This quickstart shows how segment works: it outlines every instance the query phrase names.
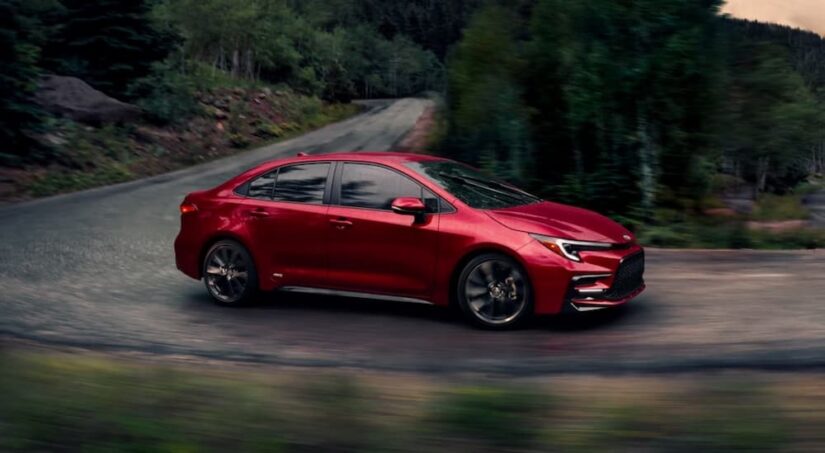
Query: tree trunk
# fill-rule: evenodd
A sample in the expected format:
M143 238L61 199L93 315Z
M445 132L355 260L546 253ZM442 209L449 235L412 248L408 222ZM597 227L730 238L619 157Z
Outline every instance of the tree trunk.
M770 162L768 157L760 157L757 162L757 194L765 191L766 187L767 174L768 172Z
M656 150L649 129L649 123L644 115L639 116L638 136L640 144L639 151L640 172L641 176L640 180L640 184L642 199L642 207L647 215L651 214L655 205L656 191L656 179L655 175L656 157Z
M240 73L240 54L239 50L235 47L232 54L232 64L231 73L234 77L238 77Z

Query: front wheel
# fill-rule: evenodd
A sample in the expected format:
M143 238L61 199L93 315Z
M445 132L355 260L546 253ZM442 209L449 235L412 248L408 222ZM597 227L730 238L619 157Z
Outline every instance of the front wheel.
M457 298L462 311L469 320L479 326L492 329L503 329L512 328L523 322L532 315L533 307L530 285L526 273L520 265L513 259L501 254L485 254L472 259L464 268L459 277L457 287Z
M229 240L222 240L213 245L206 254L203 265L204 282L207 290L216 302L222 305L241 305L249 303L258 292L258 279L254 263L251 254L239 243Z

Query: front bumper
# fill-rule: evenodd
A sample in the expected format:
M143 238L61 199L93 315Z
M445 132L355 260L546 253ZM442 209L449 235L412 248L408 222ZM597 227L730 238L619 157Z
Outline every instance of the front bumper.
M537 314L554 314L562 312L576 312L591 311L624 305L645 290L643 277L644 269L644 251L640 246L634 245L625 249L595 252L588 252L582 262L574 262L559 257L537 242L528 245L520 250L530 276L534 292L535 310Z
M622 257L613 275L604 274L600 275L580 275L572 278L565 299L565 309L578 312L599 310L625 304L640 294L646 288L643 277L645 266L645 257L643 249Z

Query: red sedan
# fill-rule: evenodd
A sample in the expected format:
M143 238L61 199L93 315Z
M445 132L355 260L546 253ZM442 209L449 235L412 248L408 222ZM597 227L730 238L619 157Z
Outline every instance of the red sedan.
M204 280L207 291L218 303L232 305L250 302L259 291L307 292L443 305L457 304L473 323L487 328L509 328L536 314L553 314L568 310L589 311L622 305L643 291L644 253L629 231L612 220L588 210L545 201L504 182L496 181L468 166L438 157L401 153L344 153L319 156L303 156L262 164L210 190L188 194L181 206L181 230L175 242L177 267L188 276Z

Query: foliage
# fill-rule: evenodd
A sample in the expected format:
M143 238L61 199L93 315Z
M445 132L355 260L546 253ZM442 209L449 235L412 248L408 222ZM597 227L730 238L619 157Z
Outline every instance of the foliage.
M510 5L491 1L474 16L449 62L447 100L448 132L440 148L441 152L475 163L551 199L583 205L636 224L651 221L656 207L690 210L700 206L722 178L718 174L756 187L756 191L782 193L821 168L825 154L825 133L819 125L825 121L825 106L821 99L825 82L820 62L825 54L825 40L814 35L781 27L730 20L718 15L720 1L642 0L631 2L541 0Z
M366 24L386 39L391 40L400 36L406 37L424 49L433 53L438 59L443 61L454 43L458 41L472 13L482 4L482 0L297 0L289 0L290 6L301 15L307 18L314 24L328 30L340 27L351 28Z
M804 161L814 143L825 142L825 134L819 126L825 119L825 113L805 84L801 75L793 70L786 52L779 48L766 43L740 42L731 52L731 77L728 100L725 104L723 127L725 132L719 137L728 163L741 176L755 183L759 191L765 191L769 186L782 191L805 177Z
M638 227L637 236L640 243L646 246L666 248L747 249L812 249L825 247L825 230L814 228L795 228L784 231L774 231L749 228L745 218L721 218L702 216L672 209L657 209L652 220ZM798 205L798 201L788 197L770 197L771 201L767 202L761 213L756 213L755 217L762 217L768 220L798 219L807 215L806 211Z
M32 97L40 72L37 65L43 33L42 27L32 10L25 8L21 0L0 0L0 164L11 165L41 157L32 153L37 150L31 135L41 129L43 113L33 101Z
M200 80L188 76L183 78L188 86L212 87L180 101L195 103L198 114L186 120L182 117L174 117L172 125L160 126L149 123L137 125L107 125L100 127L84 126L68 120L52 120L47 124L51 137L57 142L53 146L52 165L36 169L31 177L20 185L19 191L27 195L44 196L91 188L157 174L228 155L246 147L288 138L351 116L359 111L359 107L351 104L328 104L317 98L303 96L288 90L273 92L267 87L242 87L221 85L223 77L218 76ZM210 118L216 111L220 112L221 119ZM181 106L171 106L176 112ZM217 129L215 124L221 124L223 128Z
M150 3L144 0L60 0L63 9L53 14L48 24L57 30L44 49L44 66L49 70L62 75L76 76L108 95L121 98L127 95L129 85L136 79L146 76L150 73L154 63L163 60L173 48L177 40L154 25L149 15Z
M776 221L806 219L811 215L804 206L800 195L796 194L781 195L769 194L763 194L758 198L754 207L754 211L751 217L756 220L769 221Z
M179 123L187 119L200 111L196 98L195 83L191 77L178 69L171 59L165 62L155 63L149 75L134 82L130 85L128 92L130 97L137 100L137 105L141 107L150 120L162 124Z
M443 146L443 151L465 161L474 162L489 171L511 180L524 181L531 162L531 146L528 133L528 113L522 99L523 94L516 77L526 63L519 58L516 41L518 18L510 11L500 6L491 6L480 11L472 20L449 65L448 105L450 122L450 133Z
M652 210L659 186L671 191L679 197L701 192L703 155L707 153L709 120L705 112L713 105L715 86L714 22L719 2L702 4L675 0L651 0L619 3L607 0L591 2L542 0L529 12L528 27L519 21L521 16L498 5L486 6L469 25L450 65L449 102L451 106L450 135L459 138L449 146L459 155L480 164L492 158L494 169L504 163L515 167L499 173L518 182L531 183L541 192L561 192L607 213L626 212L634 207ZM480 134L477 140L464 140L468 127ZM505 133L497 133L502 123L508 125ZM493 153L483 151L487 145L498 149Z
M189 57L239 78L286 84L307 94L320 95L329 100L346 101L356 96L372 97L408 95L437 87L440 64L433 54L420 48L403 35L385 38L373 27L357 23L331 24L320 19L314 10L277 0L166 0L156 9L156 16L170 27L178 29L185 38L184 53Z

